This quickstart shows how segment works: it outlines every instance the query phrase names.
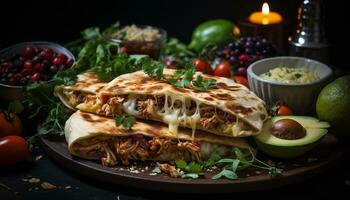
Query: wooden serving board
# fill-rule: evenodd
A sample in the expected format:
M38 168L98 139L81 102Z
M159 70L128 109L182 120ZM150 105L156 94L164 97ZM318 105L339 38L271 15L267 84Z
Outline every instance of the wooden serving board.
M328 134L313 151L300 158L292 160L277 160L258 154L259 159L269 163L273 163L278 167L285 169L280 176L271 177L266 171L252 167L243 171L238 172L239 179L235 180L220 179L216 181L210 178L215 174L217 174L219 169L205 172L204 177L197 179L191 179L173 178L163 173L155 175L152 172L156 163L152 162L142 162L134 163L130 166L103 167L100 162L81 159L71 155L68 150L66 142L62 139L58 140L56 139L44 138L40 139L47 154L64 166L78 173L91 178L110 183L133 187L150 190L156 190L169 192L192 193L220 193L250 191L274 188L283 186L288 184L300 182L320 174L336 163L344 154L346 148L337 144L337 139L333 136Z

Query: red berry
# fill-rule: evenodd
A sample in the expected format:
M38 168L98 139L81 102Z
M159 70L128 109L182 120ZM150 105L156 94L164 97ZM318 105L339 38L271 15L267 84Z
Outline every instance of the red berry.
M22 70L20 73L23 75L21 76L26 76L32 73L32 69L27 68L25 68L23 69Z
M52 49L50 52L49 50L45 51L44 50L40 53L40 57L41 57L45 60L47 60L51 62L52 61L54 57L53 58Z
M53 50L49 47L45 47L45 49L44 47L42 51L46 53L53 54Z
M21 56L20 58L19 56L19 61L22 63L24 63L26 59L25 58Z
M243 54L239 56L239 61L246 62L248 60L248 56L245 54Z
M55 57L61 58L63 61L63 63L66 62L67 58L68 57L64 54L59 54Z
M23 57L28 58L32 58L36 52L35 48L31 46L26 46L22 54Z
M14 63L10 61L6 62L1 63L1 67L11 69L14 67Z
M70 67L73 65L74 61L72 58L68 58L65 63L65 66Z
M54 64L52 65L58 66L64 63L64 61L60 56L59 58L58 56L54 58L52 63Z
M44 64L40 63L36 63L38 64L35 64L34 69L35 72L43 73L45 71Z
M17 80L21 79L23 77L21 73L16 73L13 77Z
M9 79L8 84L11 85L16 85L17 81L17 79L13 77Z
M239 67L237 70L237 75L246 77L247 75L247 68L243 67Z
M25 67L23 68L29 68L29 69L33 67L33 63L30 61L25 61L23 66Z
M30 76L30 80L35 81L39 81L41 78L41 74L39 73L34 73L34 74Z

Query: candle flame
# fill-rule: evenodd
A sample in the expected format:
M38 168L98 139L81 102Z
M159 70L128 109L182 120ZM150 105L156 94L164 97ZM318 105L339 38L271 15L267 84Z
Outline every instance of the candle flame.
M262 13L265 15L268 15L270 11L268 3L264 2L266 3L263 3L262 9Z

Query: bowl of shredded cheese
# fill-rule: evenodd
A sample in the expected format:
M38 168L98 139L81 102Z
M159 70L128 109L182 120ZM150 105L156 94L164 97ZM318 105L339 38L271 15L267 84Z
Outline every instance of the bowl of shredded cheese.
M250 87L254 93L255 93L265 101L268 105L272 106L279 102L292 108L295 114L307 114L313 111L315 102L320 91L327 83L330 79L332 74L332 69L325 64L314 60L302 57L280 56L282 57L275 57L263 59L251 64L248 68L248 79Z

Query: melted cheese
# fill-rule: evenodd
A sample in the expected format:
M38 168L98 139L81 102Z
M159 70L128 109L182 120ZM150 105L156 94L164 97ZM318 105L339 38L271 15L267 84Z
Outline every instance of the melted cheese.
M99 113L102 107L102 102L97 98L96 98L93 100L86 101L76 106L77 109L83 111L94 113Z
M129 97L122 105L124 112L128 113L127 114L135 116L140 115L140 111L137 111L135 108L136 104L136 100L135 96L129 96Z
M187 115L189 107L190 107L190 101L186 100L183 96L170 95L165 95L165 99L164 106L161 111L158 112L159 115L162 116L164 122L166 122L169 126L169 131L175 135L177 136L178 132L178 126L181 124L185 125L189 125L192 129L192 138L194 138L195 131L197 124L200 119L199 102L196 102L196 111L193 115L189 116ZM174 105L176 101L180 101L181 103L181 108L174 108ZM170 96L170 105L168 105L168 102Z

